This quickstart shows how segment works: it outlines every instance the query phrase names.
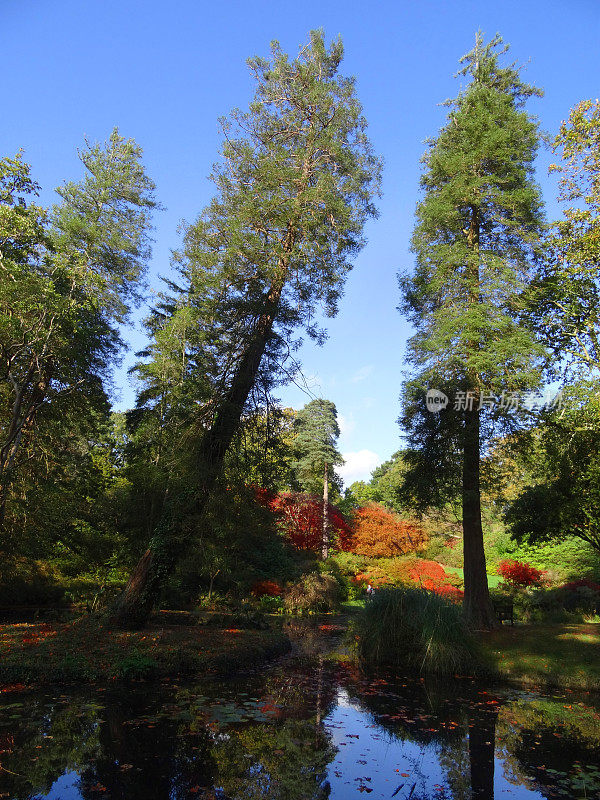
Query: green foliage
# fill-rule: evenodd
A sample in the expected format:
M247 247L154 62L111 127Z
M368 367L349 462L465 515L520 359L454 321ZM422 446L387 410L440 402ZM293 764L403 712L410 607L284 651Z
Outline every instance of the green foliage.
M317 562L318 571L323 575L327 575L331 577L337 582L339 590L339 598L343 601L348 600L352 583L348 580L348 575L335 557L329 557L328 559Z
M598 306L600 302L600 285L598 279L598 264L600 255L600 101L585 100L577 104L562 123L553 144L553 149L559 160L549 168L559 176L559 200L565 205L562 219L554 224L545 243L545 257L532 290L532 309L539 326L539 334L559 359L553 373L557 374L567 368L585 378L600 365Z
M141 149L131 140L123 139L116 129L104 145L89 145L80 155L87 172L82 182L66 184L57 191L63 200L48 214L29 199L39 191L21 157L0 160L0 347L3 383L0 387L0 501L3 515L11 486L23 463L48 456L43 447L56 443L36 439L37 428L48 439L54 421L74 407L71 423L99 410L107 400L102 387L121 343L118 326L127 316L129 306L139 295L139 283L149 255L150 214L154 206L154 187L141 165Z
M530 545L525 543L518 544L512 540L507 555L512 558L526 561L539 569L548 570L549 576L555 583L576 580L583 577L600 580L600 558L595 550L577 537L564 537L563 539Z
M522 295L527 286L538 251L542 227L541 196L534 179L534 162L539 140L536 121L522 109L527 99L542 92L522 82L514 66L500 67L500 57L506 50L499 35L486 45L478 33L476 48L461 60L465 65L460 73L470 81L456 99L448 102L448 121L424 157L425 171L420 182L426 194L417 209L417 222L412 241L417 263L414 275L401 278L404 294L403 308L418 330L409 343L408 359L414 368L414 377L405 384L403 425L409 432L405 499L423 505L440 505L460 494L464 413L454 411L455 392L471 390L498 394L536 387L540 381L543 350L521 317ZM436 415L425 409L424 394L428 388L441 388L450 398L450 406ZM478 413L485 422L480 435L487 437L498 410L491 414L484 408Z
M133 648L114 664L114 671L116 676L125 680L140 679L149 679L158 673L158 663L153 659Z
M358 651L362 660L368 665L386 665L405 671L415 671L421 674L430 673L444 675L451 675L462 672L472 674L476 664L477 653L473 639L467 631L459 607L428 591L410 588L377 589L356 621L355 632L358 638Z
M277 613L283 610L284 606L284 602L282 597L263 595L258 602L260 611L264 613Z
M573 536L580 538L600 552L600 460L598 455L600 444L600 401L596 382L589 381L569 388L563 395L564 408L548 414L544 420L545 425L540 432L536 480L516 497L506 510L506 519L517 541L533 543Z
M170 581L164 598L172 606L194 605L202 594L207 592L212 584L213 590L238 596L249 593L252 586L258 581L270 579L283 583L296 578L306 560L306 556L298 556L277 530L274 517L269 509L255 502L253 491L245 486L220 486L213 494L208 508L202 520L190 520L188 530L191 544L188 558L181 563Z
M223 145L211 177L216 189L214 198L193 224L185 225L182 248L173 256L178 273L151 316L152 343L148 355L159 361L165 352L166 370L152 369L140 400L141 418L149 404L159 453L165 431L170 455L159 467L165 482L153 519L149 570L139 592L127 594L116 612L122 623L143 622L172 568L193 541L186 534L199 520L240 431L243 419L257 404L258 398L269 403L272 387L290 378L288 361L299 330L322 342L323 332L315 322L318 310L333 316L354 256L362 246L365 221L376 215L374 200L379 191L381 167L366 134L366 122L355 94L355 81L338 73L344 49L339 41L327 47L323 33L314 31L296 59L290 59L274 41L269 59L253 58L248 63L255 81L255 95L247 113L235 109L223 123ZM173 324L175 333L162 341L161 332ZM170 459L178 463L178 469L164 471ZM168 490L168 503L161 502Z
M30 561L22 558L4 561L0 568L0 606L25 605L30 606L57 606L63 602L65 591L64 587L60 585L60 577L55 570L48 565L40 561Z

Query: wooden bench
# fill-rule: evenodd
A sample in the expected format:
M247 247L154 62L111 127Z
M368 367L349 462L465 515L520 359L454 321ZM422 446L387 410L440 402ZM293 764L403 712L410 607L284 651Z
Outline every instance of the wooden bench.
M510 600L492 600L492 605L495 613L498 619L501 623L504 621L510 621L511 625L514 625L514 603Z

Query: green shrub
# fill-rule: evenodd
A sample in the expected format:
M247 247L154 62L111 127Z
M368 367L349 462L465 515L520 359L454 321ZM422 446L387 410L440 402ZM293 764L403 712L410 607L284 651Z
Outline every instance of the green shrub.
M338 608L343 599L343 595L337 580L329 574L310 573L294 584L287 587L284 599L285 608L289 611L331 611Z
M54 569L49 565L41 561L29 562L24 559L7 561L0 566L0 605L7 606L17 605L53 606L60 605L64 597L64 589L58 582L59 577Z
M364 664L381 665L422 673L451 674L467 670L472 671L477 652L474 640L466 628L461 615L460 607L431 592L419 588L388 588L377 590L367 603L364 610L357 618L354 629L358 640L358 653Z
M338 584L341 602L349 599L352 583L349 575L345 573L335 559L329 558L318 563L319 572L323 575L328 575L335 579Z

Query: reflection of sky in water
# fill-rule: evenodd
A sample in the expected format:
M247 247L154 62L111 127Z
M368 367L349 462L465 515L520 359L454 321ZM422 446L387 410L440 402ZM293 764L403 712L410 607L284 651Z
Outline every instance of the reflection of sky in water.
M421 684L402 684L356 676L346 683L347 675L322 662L299 666L292 660L248 680L240 678L209 687L162 688L156 696L144 686L134 686L113 696L61 695L59 700L32 695L0 709L0 751L15 734L15 751L24 755L12 778L8 772L12 763L0 754L0 798L14 797L3 789L19 775L39 781L34 800L134 800L249 799L241 785L253 791L251 800L287 800L290 787L296 790L295 800L368 798L407 800L471 800L469 758L484 771L487 782L480 800L492 800L491 748L485 749L488 728L496 743L493 800L543 800L547 797L594 799L600 783L586 779L586 794L574 794L577 775L556 772L580 763L589 772L598 750L597 709L580 703L581 723L590 725L587 748L567 726L560 727L563 700L507 690L496 697L479 687L462 687L458 698L443 691L429 707L425 701ZM328 712L322 724L329 737L315 737L322 708ZM546 794L529 788L533 783L532 775L548 786ZM40 767L35 774L25 776L36 755L40 754ZM325 776L331 793L318 795L318 787ZM468 723L474 733L471 754L465 736ZM31 783L19 796L24 799L31 790ZM226 795L210 787L224 785ZM229 742L237 742L237 749L227 750ZM489 715L490 708L500 710L499 716ZM557 794L560 775L566 776ZM572 698L565 707L571 715Z
M364 711L349 698L345 690L339 689L336 705L324 722L332 737L337 753L333 763L329 765L327 776L332 788L330 797L339 800L354 796L367 796L372 800L379 798L389 798L403 784L402 789L394 796L399 800L405 800L416 783L414 794L433 798L441 794L440 787L446 787L446 797L451 796L447 785L445 772L439 762L440 746L436 743L426 745L399 739L377 723L373 715ZM517 787L507 781L503 769L503 760L496 758L494 784L495 800L544 800L544 795L522 786ZM361 786L368 788L372 792L361 791Z
M38 797L43 797L47 800L79 800L82 796L78 789L79 775L76 771L68 771L57 779L52 786L50 792L45 795L38 795Z

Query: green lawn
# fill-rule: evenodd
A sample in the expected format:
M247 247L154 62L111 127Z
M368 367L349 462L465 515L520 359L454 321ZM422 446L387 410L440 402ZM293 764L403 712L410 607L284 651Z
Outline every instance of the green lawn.
M547 687L554 686L600 691L600 624L589 623L570 625L528 625L506 626L482 636L485 655L491 667L501 678L527 685Z
M492 574L488 573L488 584L489 588L496 588L502 580L501 576L496 574ZM448 566L444 565L444 568L447 573L451 573L459 575L460 577L464 579L464 572L462 568Z

